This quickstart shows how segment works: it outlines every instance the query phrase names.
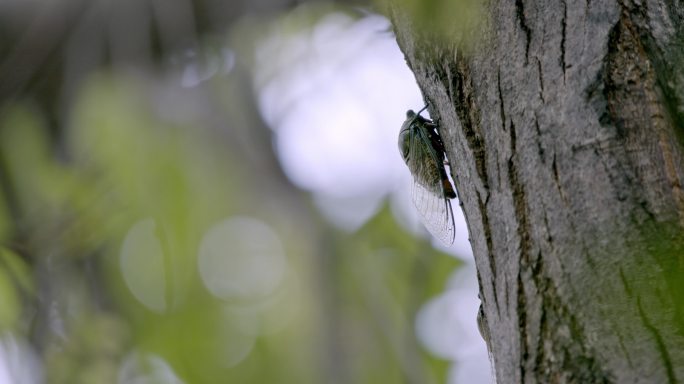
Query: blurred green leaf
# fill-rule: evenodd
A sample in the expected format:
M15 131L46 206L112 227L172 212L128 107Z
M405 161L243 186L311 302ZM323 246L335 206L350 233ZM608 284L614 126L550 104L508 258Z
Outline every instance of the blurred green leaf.
M0 190L0 245L8 242L13 230L12 222L9 209L7 202L7 199Z
M485 4L478 0L397 0L395 5L401 8L404 14L412 19L418 32L427 33L448 43L460 42L463 47L468 47L478 35L476 32L483 21Z
M0 123L0 148L7 163L8 176L16 189L15 194L18 198L21 205L21 209L31 221L41 221L42 217L60 211L68 190L69 177L64 169L52 160L52 153L40 113L26 105L16 104L5 108Z
M15 286L25 294L30 295L35 294L35 288L32 273L30 268L22 258L16 253L9 249L0 247L0 265L8 274L11 278Z

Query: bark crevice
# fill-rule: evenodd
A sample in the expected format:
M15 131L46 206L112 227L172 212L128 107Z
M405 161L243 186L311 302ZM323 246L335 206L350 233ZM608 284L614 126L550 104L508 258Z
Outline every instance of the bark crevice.
M507 131L506 124L506 116L502 91L501 82L501 73L500 69L498 69L497 74L497 85L499 104L500 117L501 121L502 130L505 132Z
M539 87L539 97L542 103L545 103L546 101L544 97L544 82L541 62L538 57L536 58L537 64L538 75Z
M487 246L487 252L490 270L492 278L490 281L491 287L494 294L492 295L498 315L501 316L500 308L496 292L494 283L497 279L498 274L496 262L493 251L492 234L487 210L486 206L486 202L483 202L480 194L478 191L477 194L478 204L482 221L482 227L484 231L484 235Z
M527 25L523 0L515 0L516 15L519 25L523 32L525 36L525 64L527 65L529 62L529 55L531 40L531 34L532 32L529 26Z
M568 15L567 10L567 0L562 0L563 10L563 16L561 20L561 31L560 54L560 66L563 73L563 82L565 85L566 77L566 46L567 24L567 19Z

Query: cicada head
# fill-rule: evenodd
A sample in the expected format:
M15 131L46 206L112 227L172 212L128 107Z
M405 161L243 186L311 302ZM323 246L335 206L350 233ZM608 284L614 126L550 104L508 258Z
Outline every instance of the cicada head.
M398 141L398 145L400 153L404 161L407 162L409 157L410 147L410 129L402 129L399 134Z
M408 110L406 114L408 116L402 125L399 133L398 144L399 150L401 155L405 162L408 162L409 154L410 150L411 130L411 126L415 120L417 114L412 110Z

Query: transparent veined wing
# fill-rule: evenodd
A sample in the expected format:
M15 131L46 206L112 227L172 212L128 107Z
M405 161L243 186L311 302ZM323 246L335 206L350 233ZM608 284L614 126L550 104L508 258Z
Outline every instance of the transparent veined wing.
M446 193L444 185L446 174L444 170L441 155L432 147L427 127L419 122L415 122L410 131L409 157L407 164L413 176L412 198L424 224L431 234L447 245L453 244L455 236L455 224L451 202Z

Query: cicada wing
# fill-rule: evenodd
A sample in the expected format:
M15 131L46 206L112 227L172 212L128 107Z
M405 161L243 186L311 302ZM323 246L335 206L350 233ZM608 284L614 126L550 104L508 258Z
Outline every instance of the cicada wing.
M453 244L455 237L455 225L451 202L448 198L438 196L421 186L418 182L414 181L412 193L414 203L422 219L425 226L431 234L447 245Z
M452 207L451 203L445 192L440 171L443 166L442 161L430 143L428 133L424 131L424 127L419 126L413 130L410 140L410 154L408 162L408 166L413 176L412 198L425 226L431 234L447 245L453 244L455 237L455 225Z

